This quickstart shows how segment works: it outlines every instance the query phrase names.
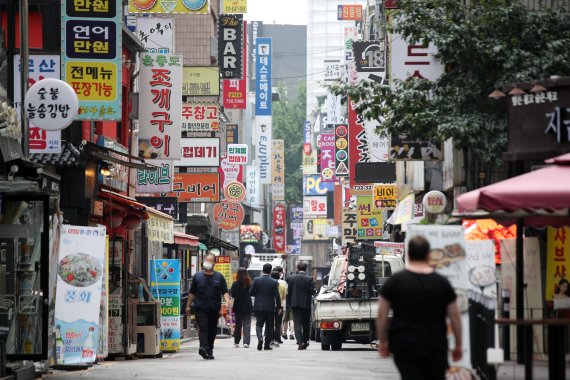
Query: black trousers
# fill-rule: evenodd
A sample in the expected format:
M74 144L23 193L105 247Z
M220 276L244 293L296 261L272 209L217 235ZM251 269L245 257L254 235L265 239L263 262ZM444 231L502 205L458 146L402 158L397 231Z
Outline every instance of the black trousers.
M196 310L195 313L196 321L198 325L199 329L199 339L200 347L207 349L209 351L213 351L215 338L216 338L218 320L219 318L219 310Z
M310 332L311 310L310 308L295 307L297 308L292 308L294 324L295 333L297 344L300 344L309 342Z
M273 338L276 342L281 340L282 328L283 316L283 312L279 313L275 313L275 323L274 334Z
M269 346L273 338L274 326L275 312L257 311L255 312L256 320L256 334L259 341L263 341L263 335L262 335L264 324L265 326L265 346Z
M394 361L401 375L402 380L444 380L448 365L447 353L445 353L416 357L412 354L408 353L409 354L402 353L401 355L394 354Z
M236 322L234 332L234 340L235 344L239 344L241 339L242 331L242 325L243 327L243 343L249 345L251 336L251 316L252 316L251 312L244 312L246 313L239 312L235 312Z

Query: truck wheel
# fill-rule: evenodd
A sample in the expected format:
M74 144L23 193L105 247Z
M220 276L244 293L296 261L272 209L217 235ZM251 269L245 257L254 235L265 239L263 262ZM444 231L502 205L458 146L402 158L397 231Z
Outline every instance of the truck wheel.
M332 351L340 351L342 347L342 342L339 338L337 341L332 344L331 343L331 347Z
M327 344L321 343L321 349L324 351L329 351L331 347L331 345Z
M322 342L321 341L321 333L320 329L316 328L318 329L315 329L315 341L318 343Z

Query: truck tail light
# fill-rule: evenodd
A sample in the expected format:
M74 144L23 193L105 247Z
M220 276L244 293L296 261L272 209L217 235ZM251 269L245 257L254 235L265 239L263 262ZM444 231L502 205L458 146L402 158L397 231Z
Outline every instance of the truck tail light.
M323 330L339 330L341 327L341 323L338 321L322 321L320 324L320 328Z

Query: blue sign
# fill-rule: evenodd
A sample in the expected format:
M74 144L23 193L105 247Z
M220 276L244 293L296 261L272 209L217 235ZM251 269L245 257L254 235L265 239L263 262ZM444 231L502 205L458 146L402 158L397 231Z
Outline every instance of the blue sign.
M180 287L181 275L180 260L176 259L160 259L156 260L150 260L150 268L151 291L154 297L160 300L161 308L161 349L164 351L178 351L180 347L181 328L180 321L180 308L181 304L180 299Z
M330 191L334 191L334 182L323 182L320 174L314 174L312 175L308 175L304 176L303 185L303 194L313 196L322 195L326 195Z
M263 38L259 37L257 41L256 68L256 116L272 116L272 69L271 65L272 43L272 39L264 37Z

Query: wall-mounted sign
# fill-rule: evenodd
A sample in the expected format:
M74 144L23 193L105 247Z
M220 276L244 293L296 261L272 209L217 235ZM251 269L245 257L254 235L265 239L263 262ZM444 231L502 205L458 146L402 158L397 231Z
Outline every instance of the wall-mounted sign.
M227 231L234 230L238 228L243 222L244 216L245 214L243 206L239 203L234 203L224 200L215 205L213 211L214 220L220 229Z
M120 121L122 117L122 40L121 31L123 8L121 0L96 1L75 1L67 0L62 2L62 36L61 41L62 71L62 79L72 87L78 96L79 104L79 110L76 118L80 120L113 120Z
M322 218L311 218L307 217L303 219L302 230L302 240L328 240L329 238L327 231L330 225L329 220Z
M243 27L243 65L241 79L227 79L223 81L223 104L225 109L245 109L247 102L247 63L248 59L246 59L248 50L247 47L247 22L244 20Z
M286 210L285 205L281 203L276 203L273 208L273 247L276 253L284 253L286 248Z
M178 351L180 348L180 334L181 330L180 326L181 304L180 284L181 278L181 268L179 259L161 259L159 260L150 260L150 273L151 289L152 295L160 301L161 309L161 349L165 351Z
M442 157L442 153L438 146L429 141L418 138L412 138L406 135L391 135L391 141L390 156L392 160L440 160Z
M219 105L215 104L199 103L184 103L182 106L182 131L195 132L205 132L218 131L220 130L219 111Z
M137 201L155 209L166 214L170 215L174 220L178 220L178 199L175 197L136 197Z
M272 116L256 116L256 139L255 143L256 147L256 159L259 166L259 172L261 184L271 184L271 168L272 156L271 152L272 144Z
M181 159L175 162L175 166L188 167L218 167L220 163L220 138L183 138L181 141Z
M439 214L445 211L447 204L447 200L446 195L439 191L431 191L425 194L423 198L422 203L426 212L432 214Z
M340 59L328 59L324 61L325 70L324 75L324 81L327 82L333 82L339 80L341 76L341 68Z
M285 165L284 140L280 139L273 140L272 155L272 172L271 176L272 190L272 199L275 201L285 201Z
M386 46L384 41L356 41L352 44L354 55L354 61L358 79L362 80L373 81L382 84L386 78Z
M176 160L180 158L182 91L181 85L182 79L182 57L178 55L141 52L140 57L139 124L139 156L145 158L172 160Z
M342 226L341 224L342 231L341 238L342 244L344 247L348 243L354 243L356 239L358 230L357 227L357 214L356 210L345 207L342 213Z
M321 176L317 174L311 175L305 175L303 181L303 195L310 195L314 196L319 195L325 195L329 192L334 191L334 182L324 182L321 177Z
M378 208L374 207L372 196L357 196L357 239L381 239L383 234L383 225L382 210Z
M261 242L261 227L258 225L241 225L240 228L240 242L245 243L257 243Z
M272 116L272 65L271 61L272 47L272 39L264 37L265 38L257 37L256 58L256 87L255 85L256 100L255 104L256 108L255 114L258 116L262 115L267 116Z
M136 189L136 193L167 193L172 191L172 187L174 172L174 167L171 160L149 160L148 163L158 166L158 169L137 169Z
M75 92L71 86L65 82L58 79L49 78L37 82L27 90L25 101L25 108L27 117L36 127L46 130L62 130L71 124L75 118L78 112L78 98Z
M243 71L242 67L243 61L243 50L242 46L243 34L243 16L239 14L221 14L218 18L218 62L220 66L221 75L222 79L239 79L243 77Z
M139 39L144 45L145 51L153 53L173 53L174 43L173 34L174 18L139 17L136 18L136 34Z
M362 21L363 17L363 9L362 5L355 5L349 4L351 5L338 5L337 18L338 20L342 20L346 21L347 20Z
M375 184L373 188L374 206L378 208L395 209L397 204L397 184Z
M237 181L238 182L243 182L244 166L240 165L230 164L227 156L223 151L222 153L220 163L220 167L217 169L220 175L222 188L227 187L229 183Z
M327 196L305 196L303 199L303 213L304 217L309 218L327 218Z
M335 175L338 177L346 177L349 175L348 160L348 124L340 124L335 126Z
M226 186L224 186L224 196L227 201L233 203L240 203L245 199L246 195L246 189L244 185L240 182L231 182Z
M323 182L328 183L332 183L336 182L335 167L336 162L335 159L335 135L332 133L324 133L320 135L321 164L321 177Z
M249 146L246 144L227 144L227 159L230 164L239 165L246 165L248 162L249 150Z
M418 43L414 45L407 42L403 36L398 34L391 35L391 76L392 80L405 80L411 77L426 79L432 81L436 80L444 73L444 67L440 61L436 56L438 52L434 44L430 43L428 46Z
M220 93L220 75L218 66L188 67L183 67L182 95L187 96L218 96Z
M260 172L259 168L251 165L247 165L246 168L246 174L245 178L246 186L246 196L245 203L252 207L260 207L260 178L259 174Z
M226 143L229 144L237 144L239 141L239 128L238 124L226 124Z
M173 190L173 196L177 197L179 202L200 203L214 203L219 202L220 196L219 173L179 173L174 175Z
M224 0L223 4L224 13L232 13L243 14L247 13L247 0Z
M208 14L210 9L209 0L129 0L128 5L128 12L131 14L135 13L166 14Z

